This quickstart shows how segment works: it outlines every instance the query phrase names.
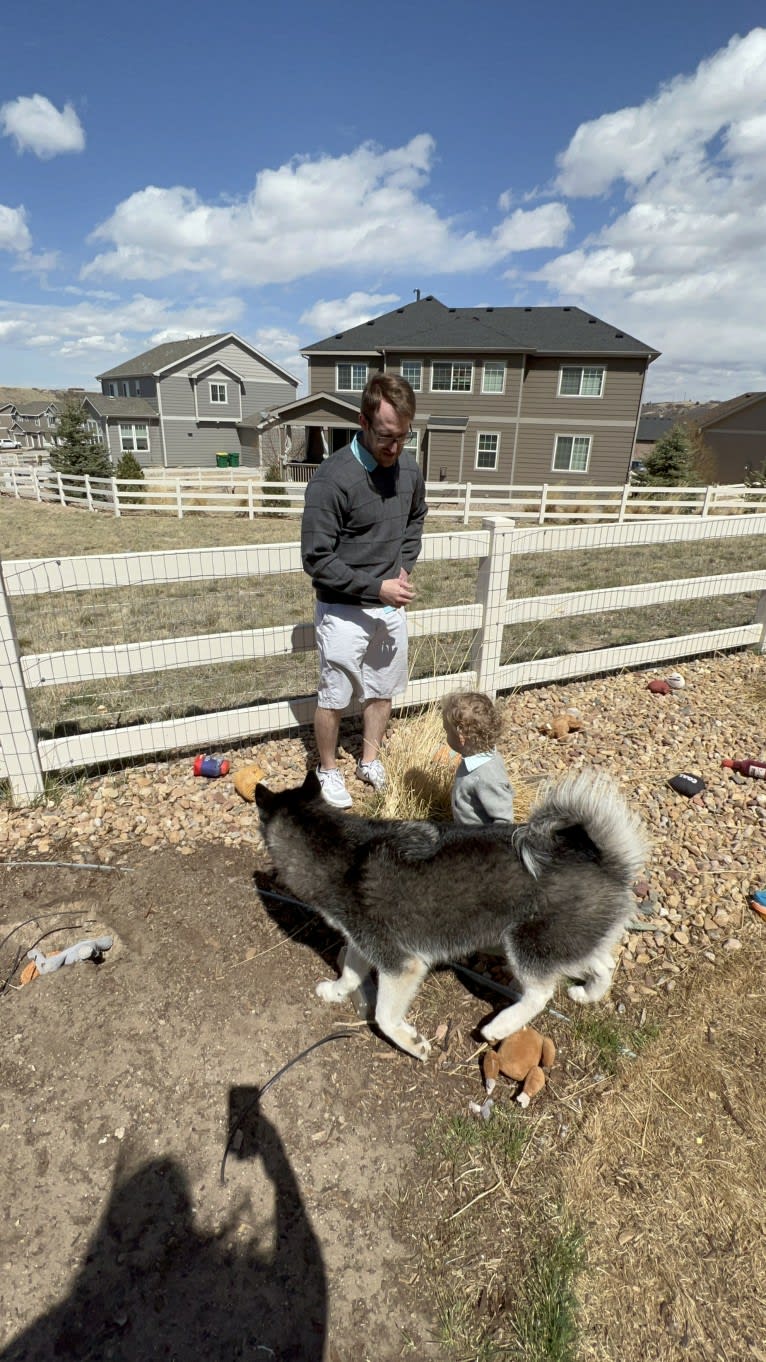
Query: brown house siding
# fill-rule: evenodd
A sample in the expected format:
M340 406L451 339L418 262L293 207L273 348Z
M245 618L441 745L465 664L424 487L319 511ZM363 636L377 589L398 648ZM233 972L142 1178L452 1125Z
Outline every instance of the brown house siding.
M564 421L560 424L520 425L513 482L517 484L561 483L601 485L612 485L616 482L615 467L620 468L620 478L627 476L633 443L633 426L622 429L602 429L570 426ZM586 472L566 472L552 469L557 435L590 435L591 441L589 462Z
M524 381L521 416L553 419L558 424L561 420L596 421L630 420L634 425L640 401L646 364L642 359L604 359L597 356L586 358L536 357L529 360ZM605 374L602 397L558 397L559 374L562 367L604 367Z

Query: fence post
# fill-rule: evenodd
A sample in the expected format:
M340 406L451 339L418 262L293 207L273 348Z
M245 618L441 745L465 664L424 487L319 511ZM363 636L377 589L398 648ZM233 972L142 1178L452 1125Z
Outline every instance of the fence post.
M60 471L56 472L57 485L59 501L62 506L66 506L66 499L64 491L62 475Z
M119 500L119 493L117 481L115 477L111 477L112 497L114 513L115 518L119 518L121 514Z
M20 499L20 494L17 477L16 476L16 469L12 466L10 470L11 478L11 483L16 499Z
M34 488L36 500L40 503L42 500L42 495L37 468L31 468L30 470Z
M180 479L176 479L176 502L177 518L183 519L183 503L182 488Z
M465 490L464 509L462 521L463 525L467 525L470 517L470 511L472 487L471 483L467 481Z
M754 623L760 624L762 628L761 638L758 646L760 653L766 653L766 592L760 594L756 603L756 607L754 615Z
M709 515L711 506L715 503L716 489L713 485L708 485L706 489L704 499L700 513L703 518Z
M541 497L538 518L538 523L543 526L545 522L548 489L549 491L548 484L543 484L541 488Z
M30 803L44 792L44 781L28 699L22 673L19 647L0 561L0 748L14 803Z
M473 667L477 675L477 688L494 699L497 693L503 634L505 607L507 602L510 565L513 549L514 520L501 516L482 518L482 529L490 532L489 554L480 560L475 600L482 606L482 623L473 651Z
M87 502L87 506L90 512L94 510L90 475L85 473L84 478L84 483Z
M622 493L618 515L618 523L623 523L626 518L626 508L631 489L630 483L626 483Z
M247 486L248 490L248 518L252 521L254 517L253 481L249 478Z

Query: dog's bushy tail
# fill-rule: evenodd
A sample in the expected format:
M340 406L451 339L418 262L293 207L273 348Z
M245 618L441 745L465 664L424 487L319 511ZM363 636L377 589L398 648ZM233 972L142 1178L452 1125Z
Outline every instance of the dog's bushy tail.
M604 869L628 886L638 877L648 854L648 844L638 816L629 809L612 779L602 772L584 771L571 775L556 783L547 783L527 822L514 832L514 846L527 870L536 877L556 859L562 833L571 828L581 827L597 851Z

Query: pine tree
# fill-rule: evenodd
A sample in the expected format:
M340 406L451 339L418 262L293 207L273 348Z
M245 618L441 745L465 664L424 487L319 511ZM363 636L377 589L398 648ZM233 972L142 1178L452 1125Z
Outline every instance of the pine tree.
M664 436L659 439L645 459L643 469L634 473L633 480L637 485L685 486L705 481L703 466L705 453L698 431L679 421Z
M87 430L88 418L80 401L74 398L67 401L61 411L56 428L57 446L51 455L50 461L54 470L65 475L82 476L86 474L99 478L111 478L113 471L111 461L102 443Z

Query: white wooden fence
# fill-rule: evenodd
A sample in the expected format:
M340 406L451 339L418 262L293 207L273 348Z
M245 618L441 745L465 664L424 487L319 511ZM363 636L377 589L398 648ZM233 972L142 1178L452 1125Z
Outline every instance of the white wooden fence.
M766 546L766 517L762 513L722 517L679 517L596 525L519 528L505 518L486 518L481 530L425 535L421 562L478 559L477 591L474 603L408 612L412 638L473 630L476 642L466 670L411 680L397 707L426 703L455 688L478 688L492 695L519 687L674 660L717 650L755 645L764 652L766 632L766 567L734 573L516 599L508 597L513 555L586 549L613 552L629 547L758 535ZM204 750L212 743L229 745L310 723L316 698L306 695L237 709L42 739L35 732L27 693L36 686L77 682L287 655L314 648L313 626L309 623L44 653L20 652L14 626L13 601L21 597L195 581L204 583L251 574L274 576L302 571L298 544L283 544L5 562L0 565L0 777L7 777L16 802L31 802L42 793L45 771L63 771L183 749ZM501 665L503 629L508 625L743 593L759 593L751 624Z
M306 482L266 482L246 469L196 470L173 474L148 470L143 480L64 475L48 470L12 467L0 470L0 491L19 499L58 504L116 516L137 512L170 514L178 518L194 514L234 515L253 519L259 515L288 516L302 513ZM742 485L720 486L641 488L629 483L616 486L512 485L430 482L426 485L430 517L468 522L491 513L540 524L595 520L621 522L635 516L749 514L758 509L766 511L766 488L749 488Z

